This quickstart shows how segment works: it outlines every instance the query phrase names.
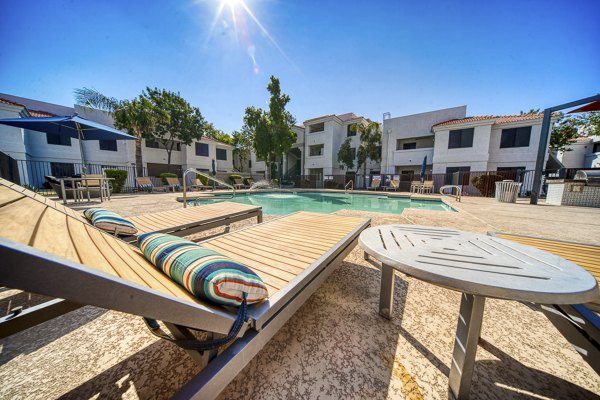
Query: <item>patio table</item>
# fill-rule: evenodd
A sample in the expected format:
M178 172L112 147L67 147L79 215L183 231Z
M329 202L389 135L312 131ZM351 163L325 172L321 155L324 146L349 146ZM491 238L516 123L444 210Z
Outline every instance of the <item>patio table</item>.
M89 181L101 181L100 192L100 202L104 202L104 191L106 187L108 194L106 197L110 198L110 192L107 188L108 188L108 183L115 178L99 177L83 177L79 178L59 178L62 194L63 200L63 204L67 205L67 202L65 181L71 181L71 186L68 190L74 191L74 201L77 202L77 191L83 193L84 189L87 193L88 202L91 200L89 191L90 187L86 184L88 180ZM76 187L76 183L82 183L81 187Z
M361 233L359 243L365 254L365 260L370 255L382 262L382 270L379 313L390 320L392 313L395 270L436 285L462 292L462 296L449 377L450 390L457 399L467 399L469 395L477 347L480 335L486 297L549 304L578 304L596 300L600 297L596 280L590 273L572 262L538 249L495 237L445 228L414 225L385 225L369 228Z

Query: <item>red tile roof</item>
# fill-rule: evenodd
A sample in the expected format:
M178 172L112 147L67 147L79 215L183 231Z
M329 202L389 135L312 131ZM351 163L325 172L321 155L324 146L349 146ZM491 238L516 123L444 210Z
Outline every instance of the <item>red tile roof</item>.
M492 123L497 124L516 122L529 120L542 119L544 114L525 114L523 115L494 116L477 116L469 117L461 119L455 119L443 122L433 125L433 127L442 126L453 125L481 121L492 120Z
M53 117L57 115L48 112L42 111L32 110L28 110L30 115L34 117Z
M7 99L1 98L0 99L0 103L12 105L16 106L20 106L24 107L24 105Z

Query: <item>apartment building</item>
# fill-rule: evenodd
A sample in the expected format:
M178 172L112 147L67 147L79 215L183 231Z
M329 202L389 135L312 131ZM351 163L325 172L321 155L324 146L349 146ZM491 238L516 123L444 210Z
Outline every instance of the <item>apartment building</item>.
M310 119L304 121L304 150L305 158L303 170L304 175L320 176L335 175L343 175L349 172L341 167L337 157L340 147L347 138L351 138L351 144L355 155L360 143L359 136L353 126L359 124L365 124L371 121L361 116L357 116L353 112L339 115L327 115ZM380 173L380 162L369 161L367 164L367 174L374 173ZM355 172L356 168L355 162L355 170L350 172Z
M410 115L391 118L384 118L382 133L382 151L381 172L385 174L419 174L425 157L427 157L427 172L431 172L433 161L435 135L432 131L432 126L445 121L464 118L466 114L466 106L455 107Z
M291 128L296 134L296 140L289 152L285 156L283 162L283 167L284 175L294 175L292 176L300 175L303 168L303 164L305 159L304 138L304 126L299 125L295 125ZM267 167L265 161L258 158L254 152L252 151L247 165L243 169L251 172L252 174L265 176Z
M432 130L435 136L433 154L433 173L448 173L478 171L506 171L529 170L535 169L536 160L541 133L542 114L528 115L496 116L479 116L450 120L433 125ZM556 121L557 117L553 117L552 124ZM549 158L547 152L545 161Z
M0 125L0 151L14 159L19 161L19 174L23 182L35 186L42 184L44 175L66 176L81 172L81 157L78 139L60 137L30 130ZM233 146L204 137L188 146L176 142L173 149L170 168L167 163L167 152L162 144L149 140L142 140L142 155L143 165L149 176L158 176L161 172L184 170L191 167L206 171L212 170L212 161L215 160L217 171L224 173L233 171ZM83 117L109 126L114 127L112 117L109 113L80 106L68 107L0 93L0 118L43 117L78 114ZM135 165L135 141L112 140L102 141L82 141L83 152L87 163L107 167L125 167L133 169Z
M557 153L557 159L562 163L565 168L600 168L600 136L592 136L588 137L581 137L573 140L569 146L567 151L562 151Z

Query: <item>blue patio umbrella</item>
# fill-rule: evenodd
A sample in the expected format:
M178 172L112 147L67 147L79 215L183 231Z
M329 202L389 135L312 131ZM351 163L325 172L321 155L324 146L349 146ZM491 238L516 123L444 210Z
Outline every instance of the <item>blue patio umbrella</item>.
M0 124L16 127L68 137L79 139L80 150L84 175L86 171L82 140L135 140L135 137L100 123L83 118L76 114L72 116L63 116L36 118L20 118L0 119Z
M427 156L425 156L423 160L420 173L420 177L422 182L424 181L424 179L426 172L427 160Z

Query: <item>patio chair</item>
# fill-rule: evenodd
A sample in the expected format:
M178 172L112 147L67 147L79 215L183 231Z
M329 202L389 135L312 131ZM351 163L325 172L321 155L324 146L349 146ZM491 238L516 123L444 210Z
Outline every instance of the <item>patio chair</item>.
M399 180L395 179L393 179L390 181L390 185L389 190L393 190L395 191L399 190L400 184Z
M181 184L178 177L167 177L165 178L167 182L168 188L172 189L173 192L181 190Z
M367 190L378 190L379 187L381 183L381 178L373 178L369 187L367 187Z
M596 373L600 374L600 316L596 313L600 313L600 302L574 305L540 305L542 311L557 329L569 342L586 362L594 369ZM513 241L549 252L573 262L589 271L600 284L600 246L554 240L535 237L490 232L489 235Z
M422 185L421 181L412 181L411 183L410 192L413 193L419 193Z
M223 345L219 351L205 348L206 342L198 342L191 330L203 330L209 335L228 335L236 319L236 311L198 299L178 285L147 261L138 249L84 222L70 211L58 209L46 203L44 198L15 185L8 185L3 180L0 192L0 285L53 297L57 300L12 314L0 320L0 331L4 337L46 321L84 305L91 305L143 317L154 334L183 348L204 368L177 394L182 398L214 398L249 362L322 283L356 245L360 234L371 222L362 218L301 212L273 220L202 242L203 246L217 251L252 268L265 282L269 291L269 299L259 304L249 306L246 319L228 347ZM161 321L172 335L168 336L157 321Z
M152 182L150 178L151 177L136 177L136 181L140 190L147 191L150 193L157 191L165 192L167 188L160 186L162 187L156 187Z
M423 194L427 193L432 194L434 190L434 182L432 181L424 181L423 184L420 189L420 192Z
M248 187L252 187L252 186L255 182L253 178L254 177L247 177L249 178L245 178L247 183Z

